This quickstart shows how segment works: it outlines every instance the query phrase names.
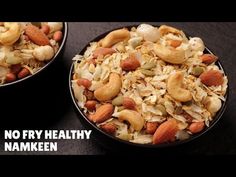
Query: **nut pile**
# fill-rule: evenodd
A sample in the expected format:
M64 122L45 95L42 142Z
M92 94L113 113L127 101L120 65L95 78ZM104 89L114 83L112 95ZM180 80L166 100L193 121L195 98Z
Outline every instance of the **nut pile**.
M46 63L52 59L58 50L61 41L63 36L62 31L63 27L63 23L59 22L0 22L0 85L18 80L33 74L43 67Z
M150 144L158 144L167 143L184 140L202 131L209 126L214 117L221 107L227 88L227 78L215 63L218 59L216 55L204 53L205 47L202 39L195 37L188 39L182 31L169 26L163 25L158 28L147 24L141 24L136 28L134 27L129 30L125 28L112 31L99 41L92 42L83 55L77 55L73 58L74 62L74 69L72 83L72 88L76 99L79 106L87 116L89 120L95 124L105 132L121 139L135 143Z

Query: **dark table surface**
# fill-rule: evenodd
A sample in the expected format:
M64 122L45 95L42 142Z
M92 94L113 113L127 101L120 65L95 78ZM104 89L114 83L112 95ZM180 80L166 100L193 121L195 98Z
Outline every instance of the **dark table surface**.
M84 129L77 117L74 111L68 89L68 75L73 56L78 53L90 41L98 35L115 28L139 23L118 22L96 23L87 22L79 23L69 23L69 33L63 56L59 60L56 67L52 68L51 74L35 84L33 88L22 88L17 91L21 94L14 93L10 94L6 100L1 100L0 106L2 114L0 124L1 129L0 150L0 154L39 154L84 155L111 154L112 152L101 146L95 140L58 140L58 152L4 152L4 148L3 129L10 129L75 129L80 130ZM194 141L185 145L171 149L172 154L236 154L236 103L236 83L235 79L236 73L236 52L235 48L236 44L236 23L207 23L191 22L183 23L171 22L153 23L150 24L160 25L165 24L172 25L180 29L192 36L197 36L202 38L205 43L220 59L228 75L229 83L229 98L227 108L222 118L208 133ZM157 154L161 151L157 150L152 152Z

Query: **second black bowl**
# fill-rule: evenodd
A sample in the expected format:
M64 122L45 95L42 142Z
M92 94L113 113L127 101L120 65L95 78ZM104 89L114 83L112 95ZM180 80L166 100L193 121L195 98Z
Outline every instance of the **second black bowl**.
M80 121L87 129L91 129L93 132L92 134L96 142L110 149L115 150L121 151L121 149L150 149L148 150L153 149L171 147L187 143L205 134L219 121L223 114L226 108L228 95L228 88L225 96L225 100L222 104L222 106L215 116L213 121L210 122L210 126L206 128L201 132L197 134L193 135L188 139L179 141L176 141L172 143L160 144L156 145L150 144L139 144L126 141L113 136L103 131L99 128L87 118L87 117L83 112L83 111L78 105L75 97L73 91L71 83L73 73L74 69L74 65L73 62L70 69L69 78L69 88L74 107L76 113ZM98 41L106 36L107 34L115 29L114 29L109 31L108 31L98 36L89 42L82 50L82 51L78 54L83 55L90 43L94 41ZM221 70L227 75L221 64L219 60L216 63L220 69ZM205 52L203 53L213 53L207 48L205 48ZM132 29L130 28L134 26L126 26L125 28ZM116 29L120 29L121 28L116 28Z

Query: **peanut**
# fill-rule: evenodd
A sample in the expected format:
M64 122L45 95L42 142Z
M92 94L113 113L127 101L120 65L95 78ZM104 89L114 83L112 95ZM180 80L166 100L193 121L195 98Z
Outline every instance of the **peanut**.
M58 42L62 39L63 35L61 31L56 31L53 35L53 39Z
M153 144L159 144L164 143L170 141L172 141L175 137L176 134L178 130L178 126L176 120L174 119L170 119L160 125L155 132L153 136Z
M201 59L203 63L208 64L210 64L214 62L218 59L218 57L212 54L202 54L204 55L200 56L200 60Z
M5 82L9 82L7 83L12 82L16 80L16 75L13 73L8 73L6 76L5 80L7 81Z
M102 42L102 47L110 47L119 42L127 40L130 38L130 34L128 30L126 29L120 29L113 31L108 34L102 41L101 44Z
M94 114L90 114L89 117L89 119L93 121L95 123L101 123L109 119L113 113L113 108L112 104L107 103L103 105L98 108Z
M50 31L50 27L49 26L44 24L44 26L43 24L40 30L45 34L48 35Z
M120 74L115 73L111 73L109 77L109 82L103 86L101 87L100 87L94 91L94 96L95 96L97 100L102 101L106 101L110 100L119 94L122 84L121 79L119 75Z
M224 81L223 76L221 72L217 70L208 70L210 71L206 71L202 73L199 77L202 83L208 86L217 86L222 85Z
M78 87L79 86L84 86L85 88L89 88L91 85L92 84L90 80L83 78L81 78L77 80Z
M158 123L156 122L147 122L146 125L146 133L150 134L154 134L158 126Z
M198 133L202 131L203 130L205 126L204 122L195 122L191 124L188 129L189 129L191 133Z
M136 70L136 68L140 67L140 62L137 60L135 55L133 54L132 53L129 57L122 61L121 60L121 65L120 65L122 69L122 70L127 71L132 71Z
M117 128L116 127L113 123L106 123L108 124L101 125L101 127L100 128L104 131L109 134L114 134L115 133Z
M86 97L88 99L86 100L91 100L95 99L94 94L93 92L87 89L85 89L83 93Z
M112 54L116 52L115 50L111 48L106 48L100 47L96 49L95 50L93 53L93 58L97 58L99 55L106 56L104 55Z
M15 65L11 65L10 68L12 73L14 74L18 74L22 67L21 68L21 64L13 64Z
M97 101L93 100L88 100L85 104L84 106L90 111L92 111L96 109L96 107Z
M144 124L144 119L141 115L141 114L135 111L127 109L125 109L120 112L119 113L118 119L121 121L128 121L133 129L137 131L139 131L143 128Z
M135 109L136 105L135 101L131 98L127 97L124 97L123 100L123 106L128 109Z
M27 68L23 68L18 74L17 76L20 80L21 79L31 74L29 70Z
M181 72L177 72L169 76L169 78L167 82L167 90L170 95L175 99L178 101L182 102L186 102L191 100L192 99L192 95L191 95L190 91L183 88L182 89L183 79L183 74Z

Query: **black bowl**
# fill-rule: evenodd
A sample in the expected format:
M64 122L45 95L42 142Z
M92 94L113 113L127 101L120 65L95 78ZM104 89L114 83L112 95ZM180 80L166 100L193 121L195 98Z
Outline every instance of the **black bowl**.
M120 139L105 132L98 128L95 124L91 122L83 112L81 108L78 105L75 97L73 91L71 83L72 76L73 74L74 65L73 62L70 69L69 78L69 88L74 107L76 113L80 121L87 129L91 129L93 133L92 132L92 137L93 135L95 141L106 148L117 151L134 149L139 151L140 149L144 150L144 149L148 150L160 148L175 147L175 146L185 144L205 134L219 121L223 114L226 108L228 95L228 86L225 96L225 100L222 104L222 106L215 116L213 121L210 122L210 126L204 129L204 130L197 134L192 135L191 137L185 140L177 141L170 143L160 144L156 145L150 144L139 144L130 142ZM112 31L121 28L117 28L112 30L111 30L104 33L98 36L92 40L84 47L80 53L82 56L90 44L90 42L97 41L105 37L108 33ZM225 71L222 65L219 60L215 63L225 74L226 75ZM209 53L214 54L207 48L206 47L204 53ZM125 26L130 30L132 26Z
M57 53L55 55L44 67L34 74L17 81L10 83L5 84L0 86L0 94L1 100L0 104L1 110L0 126L2 130L7 129L41 129L49 127L61 118L62 113L65 109L60 109L61 107L65 107L66 99L64 96L60 97L66 88L63 85L63 72L57 72L64 70L64 64L62 59L68 33L68 24L63 22L63 38L60 46Z
M68 26L67 22L64 22L63 24L63 28L62 32L63 34L63 38L60 44L59 48L57 52L51 60L44 66L32 75L30 75L21 79L8 83L7 83L0 85L0 90L7 90L15 88L20 87L19 85L23 85L24 86L29 83L37 77L38 77L47 70L48 70L49 66L50 66L61 56L64 51L65 45L67 39L68 33Z

